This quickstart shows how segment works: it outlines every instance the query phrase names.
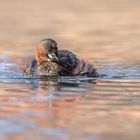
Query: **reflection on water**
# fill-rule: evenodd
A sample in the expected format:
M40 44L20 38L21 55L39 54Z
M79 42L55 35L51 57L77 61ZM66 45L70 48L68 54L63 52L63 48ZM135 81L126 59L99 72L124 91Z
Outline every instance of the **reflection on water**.
M103 66L98 71L102 76L96 79L84 77L69 77L47 78L40 79L33 77L24 77L20 71L20 67L23 66L23 58L17 58L9 56L1 56L0 82L0 139L12 140L27 139L33 139L37 140L44 139L42 140L49 139L64 140L68 139L83 140L94 140L122 139L138 139L140 135L139 133L140 127L139 123L140 121L140 82L139 78L140 72L140 67L136 65L135 66L119 64L104 63L100 62L98 65ZM15 73L15 69L19 71Z

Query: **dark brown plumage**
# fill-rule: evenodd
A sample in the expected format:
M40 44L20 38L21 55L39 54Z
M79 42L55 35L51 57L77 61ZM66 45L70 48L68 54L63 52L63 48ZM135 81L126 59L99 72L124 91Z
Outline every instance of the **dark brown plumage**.
M26 67L24 71L24 74L29 76L81 76L96 77L97 75L96 69L95 69L93 65L90 64L85 62L84 60L80 59L75 55L71 52L67 50L58 50L57 45L57 44L54 40L50 39L45 39L41 41L41 43L37 46L35 58L32 59Z

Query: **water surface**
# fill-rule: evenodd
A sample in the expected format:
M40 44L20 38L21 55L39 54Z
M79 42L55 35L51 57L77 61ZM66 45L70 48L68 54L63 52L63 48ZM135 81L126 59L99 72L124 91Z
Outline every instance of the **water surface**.
M61 77L50 79L40 79L33 77L25 77L19 67L23 67L22 61L23 63L24 58L15 58L11 56L2 55L0 64L1 68L0 75L0 103L1 101L0 110L0 139L21 139L61 139L83 139L87 140L114 139L138 139L139 135L140 125L138 125L140 121L140 67L135 65L116 64L101 62L97 64L103 66L97 70L102 76L99 78L75 77Z

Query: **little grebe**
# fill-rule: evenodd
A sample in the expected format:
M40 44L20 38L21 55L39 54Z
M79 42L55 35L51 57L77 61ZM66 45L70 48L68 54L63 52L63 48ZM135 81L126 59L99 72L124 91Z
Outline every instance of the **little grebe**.
M45 39L40 42L36 49L36 53L35 58L32 59L26 67L24 71L24 74L30 76L81 76L96 77L97 75L96 69L93 66L93 65L86 63L84 60L80 59L75 55L71 52L67 50L58 50L57 43L52 39Z

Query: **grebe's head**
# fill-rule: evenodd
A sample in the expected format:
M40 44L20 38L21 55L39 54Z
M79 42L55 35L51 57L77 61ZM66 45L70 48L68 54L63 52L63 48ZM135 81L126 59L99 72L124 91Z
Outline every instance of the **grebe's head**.
M36 58L38 63L40 64L44 62L52 62L59 63L58 56L58 49L56 41L55 41L52 39L48 39L50 38L42 40L38 46L37 45L36 54Z

